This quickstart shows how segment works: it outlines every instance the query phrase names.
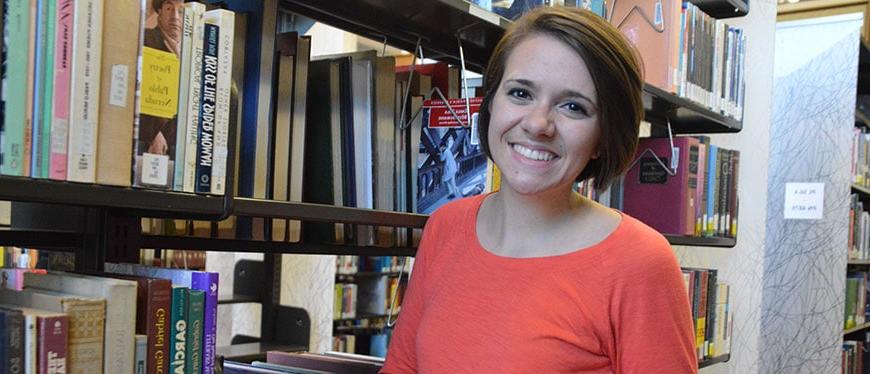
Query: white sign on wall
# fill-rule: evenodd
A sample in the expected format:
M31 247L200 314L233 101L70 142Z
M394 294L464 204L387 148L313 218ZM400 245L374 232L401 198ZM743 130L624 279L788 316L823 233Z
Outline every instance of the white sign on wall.
M823 218L824 200L824 183L786 183L785 200L784 219L791 219L818 220Z

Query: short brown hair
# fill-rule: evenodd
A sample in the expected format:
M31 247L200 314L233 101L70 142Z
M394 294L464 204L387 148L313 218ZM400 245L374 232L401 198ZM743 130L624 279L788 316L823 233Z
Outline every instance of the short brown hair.
M485 95L480 109L478 127L482 150L491 158L488 141L490 107L503 77L508 58L518 44L530 35L545 35L556 38L574 50L584 61L589 71L597 92L598 122L601 131L598 143L599 158L590 160L577 178L577 182L593 177L595 186L599 191L604 189L630 165L637 147L639 124L644 114L642 98L643 81L641 61L633 47L614 26L592 12L580 8L550 7L543 6L530 11L512 24L496 46L488 64L484 77L483 87Z

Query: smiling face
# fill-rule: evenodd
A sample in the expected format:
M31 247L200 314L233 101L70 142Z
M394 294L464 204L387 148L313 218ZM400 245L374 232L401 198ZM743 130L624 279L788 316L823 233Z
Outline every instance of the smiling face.
M507 59L503 77L492 99L488 132L489 146L493 160L502 173L503 186L524 195L563 190L569 192L574 181L590 160L598 157L598 144L600 133L595 85L584 61L574 50L553 37L542 34L532 34L518 43Z

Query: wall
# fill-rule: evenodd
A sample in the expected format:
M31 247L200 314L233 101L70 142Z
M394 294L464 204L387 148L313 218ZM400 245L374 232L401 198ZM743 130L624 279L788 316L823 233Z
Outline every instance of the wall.
M764 278L764 251L766 232L765 226L768 197L766 189L768 174L771 104L773 82L774 48L774 37L776 14L776 3L771 0L752 0L748 16L729 20L730 24L744 29L748 38L745 56L746 71L743 130L738 134L712 135L712 142L723 147L741 151L741 160L738 193L740 203L737 244L734 248L674 247L683 266L715 268L719 269L719 280L731 283L731 302L734 318L732 334L732 354L729 362L704 369L703 373L760 373L759 357L763 347L760 340L761 328L762 282Z

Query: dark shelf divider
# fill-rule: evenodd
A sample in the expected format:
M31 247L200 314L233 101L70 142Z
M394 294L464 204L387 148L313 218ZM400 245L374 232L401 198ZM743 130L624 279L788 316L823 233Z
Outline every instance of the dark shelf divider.
M730 354L725 354L727 355L724 355L705 360L700 361L699 364L699 368L703 368L711 366L717 364L724 363L730 360Z
M736 238L718 237L693 237L673 235L664 235L671 245L697 246L733 248L736 244Z
M141 242L142 248L165 248L233 252L262 253L272 254L281 253L331 255L387 256L414 256L417 248L394 247L355 246L338 244L304 243L295 243L249 240L170 236L148 235L142 235Z

